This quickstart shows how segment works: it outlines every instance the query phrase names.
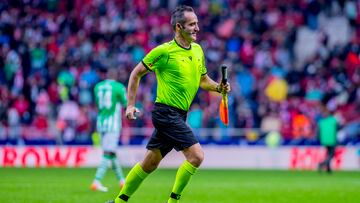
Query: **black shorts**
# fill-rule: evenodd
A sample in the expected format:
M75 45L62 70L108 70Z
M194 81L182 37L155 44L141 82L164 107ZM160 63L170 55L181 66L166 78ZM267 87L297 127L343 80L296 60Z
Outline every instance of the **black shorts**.
M186 123L187 112L183 110L163 104L159 103L155 103L155 106L152 112L152 121L155 129L146 147L148 150L155 149L159 149L163 157L174 148L175 150L180 151L190 147L198 142L198 140L195 136L191 129Z

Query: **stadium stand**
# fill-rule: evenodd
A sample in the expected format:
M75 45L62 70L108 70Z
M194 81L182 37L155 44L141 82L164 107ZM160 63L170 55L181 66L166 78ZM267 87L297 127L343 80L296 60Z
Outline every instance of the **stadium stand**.
M93 132L96 113L91 89L98 80L96 69L101 67L118 69L120 81L126 84L131 70L152 47L173 37L170 25L169 13L176 5L181 3L193 6L199 14L200 26L200 43L204 49L207 60L208 75L219 79L219 64L226 63L230 66L229 79L233 89L229 97L230 126L228 130L219 122L217 107L220 99L218 95L199 91L188 117L189 125L194 128L203 143L232 144L264 144L264 135L271 131L280 132L284 144L318 144L316 126L323 105L337 115L342 120L339 135L343 144L359 144L360 127L360 1L282 0L255 1L244 0L186 1L140 0L4 0L0 4L0 144L91 144L91 136ZM144 114L133 123L124 119L122 143L141 144L150 135L152 127L150 113L156 94L155 77L152 73L143 79L144 84L138 95L138 105Z

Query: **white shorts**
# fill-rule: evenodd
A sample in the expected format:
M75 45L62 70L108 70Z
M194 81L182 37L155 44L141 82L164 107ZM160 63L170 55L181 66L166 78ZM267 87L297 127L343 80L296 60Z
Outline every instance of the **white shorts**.
M119 136L121 134L117 133L113 133L113 132L111 133L102 133L101 143L103 151L111 152L115 152L118 146Z

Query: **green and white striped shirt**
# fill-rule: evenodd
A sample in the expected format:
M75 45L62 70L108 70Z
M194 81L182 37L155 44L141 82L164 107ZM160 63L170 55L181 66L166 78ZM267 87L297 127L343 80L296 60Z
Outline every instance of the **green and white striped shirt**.
M101 133L106 133L110 132L115 133L119 133L121 128L122 119L121 118L121 110L122 106L127 106L126 89L123 84L120 83L113 80L108 79L98 83L94 88L95 101L98 109L97 124L97 131Z

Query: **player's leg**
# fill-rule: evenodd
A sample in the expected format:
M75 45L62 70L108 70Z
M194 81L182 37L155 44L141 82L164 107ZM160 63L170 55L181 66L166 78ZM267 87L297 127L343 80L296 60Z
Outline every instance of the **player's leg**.
M138 188L142 182L148 175L149 174L157 168L159 164L163 157L161 154L160 150L156 149L152 149L154 150L148 150L142 162L137 164L130 170L130 171L127 176L125 182L125 184L115 200L115 203L118 203L127 202L128 200L131 196Z
M120 188L123 187L123 186L125 182L125 177L120 163L115 152L112 152L111 155L111 163L112 169L114 172L118 181L119 181L120 187Z
M324 169L324 167L326 163L326 156L325 159L323 161L319 162L318 167L318 172L321 173ZM327 154L326 155L327 157Z
M125 179L122 168L118 159L117 158L116 152L118 145L120 133L118 132L107 133L106 137L103 141L103 148L107 151L109 152L110 156L111 165L112 169L114 172L119 183L119 184L121 188L123 184Z
M318 171L320 172L328 170L329 156L329 150L327 146L325 146L325 150L326 152L324 160L318 164Z
M204 158L204 154L202 149L199 143L196 143L190 147L185 149L182 151L186 159L180 167L177 172L174 185L173 186L172 192L168 201L168 203L174 203L179 202L179 200L184 189L189 182L191 178L196 172L198 168L202 162Z
M103 152L103 154L101 162L96 171L94 180L93 181L91 185L91 189L94 190L105 192L109 191L108 190L106 187L101 184L101 181L105 175L109 166L111 163L111 156L112 156L109 149L111 138L110 140L111 137L109 133L102 133L101 136L101 145Z
M105 175L109 165L110 164L111 156L109 153L105 152L104 151L100 165L97 168L95 175L95 177L90 187L91 187L92 190L97 191L107 192L108 190L106 187L101 184L101 181Z
M335 154L335 147L331 146L328 146L327 149L327 156L325 164L326 162L326 170L329 174L330 173L332 172L331 165L331 161Z

